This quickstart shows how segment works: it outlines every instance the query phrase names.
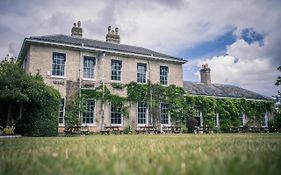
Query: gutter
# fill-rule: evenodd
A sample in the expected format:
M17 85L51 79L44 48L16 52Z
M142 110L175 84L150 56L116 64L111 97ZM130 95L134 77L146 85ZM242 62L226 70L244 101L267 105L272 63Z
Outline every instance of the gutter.
M21 58L22 53L23 55L24 48L26 44L26 42L29 42L43 44L51 45L68 47L72 48L88 50L96 51L101 52L112 53L116 54L132 56L146 58L150 58L158 60L162 60L166 61L177 62L183 64L189 61L185 60L177 60L166 58L152 56L139 54L126 52L120 51L116 51L104 49L97 48L91 47L87 47L85 46L83 47L80 45L67 44L55 42L44 41L27 38L26 37L23 43L23 44L19 53L19 58Z

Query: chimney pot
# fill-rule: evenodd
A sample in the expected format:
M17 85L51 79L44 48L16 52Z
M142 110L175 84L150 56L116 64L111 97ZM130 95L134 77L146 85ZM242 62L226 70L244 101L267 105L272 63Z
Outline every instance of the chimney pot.
M108 33L106 35L106 41L108 42L120 44L120 37L118 33L118 27L116 27L114 31L113 29L112 31L111 26L108 26Z
M81 23L79 20L76 25L76 23L73 23L73 26L71 30L71 36L74 37L80 37L81 38L82 37L82 33L83 31L81 27ZM78 28L77 26L78 24Z
M110 34L111 28L111 26L108 26L108 34Z

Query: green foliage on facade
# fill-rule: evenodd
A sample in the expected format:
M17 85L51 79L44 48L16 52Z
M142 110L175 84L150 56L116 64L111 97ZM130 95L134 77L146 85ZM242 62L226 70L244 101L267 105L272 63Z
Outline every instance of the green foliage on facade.
M38 136L48 136L57 135L58 110L60 98L59 92L51 87L45 85L42 79L39 75L33 76L25 74L18 63L13 59L6 59L0 63L0 116L0 124L4 127L8 127L15 126L15 132L21 134L25 135Z
M165 103L169 104L169 108L172 123L179 124L186 124L187 118L190 117L194 117L195 110L199 110L204 115L204 125L215 127L214 116L219 113L220 122L222 130L226 130L230 127L240 125L240 116L244 113L251 119L250 123L255 121L260 122L266 111L271 112L273 109L273 103L270 101L263 101L240 99L222 98L218 98L202 96L192 96L186 93L183 88L172 85L168 86L164 86L159 84L153 84L149 82L146 84L139 84L135 82L132 82L128 84L122 85L122 89L126 89L127 93L127 97L121 97L111 94L106 85L104 87L104 92L102 85L94 90L88 89L83 89L81 93L88 98L92 98L100 100L103 102L108 102L112 103L121 102L124 104L142 102L146 102L150 108L150 115L159 118L159 109L160 103ZM127 109L123 111L128 111Z

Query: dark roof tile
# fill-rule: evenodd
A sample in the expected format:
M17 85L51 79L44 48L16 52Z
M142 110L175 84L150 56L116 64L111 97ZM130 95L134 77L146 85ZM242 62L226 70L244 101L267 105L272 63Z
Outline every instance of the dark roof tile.
M117 44L104 41L94 40L90 39L73 37L66 35L59 34L57 35L38 36L30 37L29 39L37 40L42 41L46 41L60 43L76 45L80 45L84 44L84 46L108 50L125 52L129 53L145 55L146 56L153 56L163 58L172 59L170 60L180 61L184 62L185 60L184 59L171 56L161 53L151 50L142 47L130 46L132 45Z
M223 84L211 84L209 85L201 83L196 82L184 81L184 89L188 92L193 95L198 95L207 96L220 97L239 98L255 99L262 100L270 100L270 98L259 94L255 92L250 91L236 86Z

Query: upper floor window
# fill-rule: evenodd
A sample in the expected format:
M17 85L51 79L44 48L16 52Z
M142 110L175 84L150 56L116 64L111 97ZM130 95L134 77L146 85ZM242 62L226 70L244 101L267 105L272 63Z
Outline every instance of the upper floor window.
M95 100L89 99L88 99L86 103L85 110L83 113L82 118L82 124L94 124L94 114L95 104Z
M137 63L137 82L140 83L146 83L146 77L147 65L143 63Z
M52 65L52 75L57 76L64 76L65 74L65 67L66 55L65 53L61 53L53 52Z
M112 60L111 63L111 80L120 81L121 81L121 74L122 62L119 60Z
M122 108L122 103L112 103L111 106L111 124L122 124L122 112L121 114Z
M64 119L65 105L65 99L63 98L61 98L59 109L59 114L58 121L59 125L63 125L64 123Z
M139 102L138 105L138 109L137 113L138 111L137 115L138 119L137 117L138 124L146 124L147 122L147 103L143 102Z
M95 63L95 57L84 56L84 69L83 67L84 76L82 77L90 79L94 79Z
M160 66L160 84L165 85L169 84L168 83L168 67L166 66Z
M160 116L161 124L170 124L169 112L168 109L169 105L166 103L161 103L160 106Z

